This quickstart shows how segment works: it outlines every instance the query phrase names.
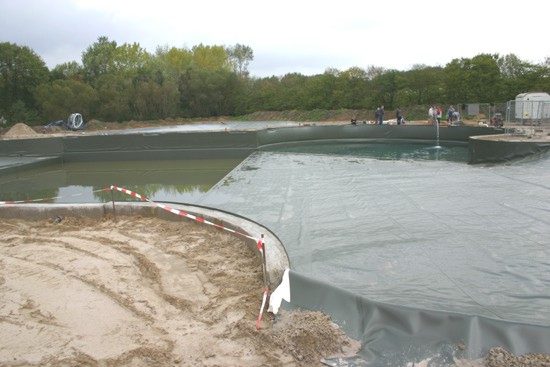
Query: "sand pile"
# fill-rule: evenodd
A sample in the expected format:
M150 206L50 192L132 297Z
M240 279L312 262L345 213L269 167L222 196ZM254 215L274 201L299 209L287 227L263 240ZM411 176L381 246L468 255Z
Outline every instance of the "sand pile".
M550 355L546 354L529 354L517 356L509 352L503 348L497 347L499 348L492 348L488 353L485 359L485 366L488 367L550 367Z
M24 123L17 123L9 129L3 136L3 138L33 138L41 135L33 130L33 129Z
M319 365L320 358L359 346L345 338L326 316L312 312L282 314L279 321L264 320L264 328L258 332L255 323L263 289L260 260L241 240L205 226L187 222L169 222L153 218L120 217L116 223L109 219L100 220L65 218L59 223L46 221L34 222L3 218L0 225L0 365L26 365L67 366L79 365L132 366L198 366Z
M486 353L485 357L474 360L459 358L453 358L452 362L447 361L441 354L418 362L411 362L407 363L406 367L550 367L550 354L545 354L531 353L517 356L501 347L493 347Z

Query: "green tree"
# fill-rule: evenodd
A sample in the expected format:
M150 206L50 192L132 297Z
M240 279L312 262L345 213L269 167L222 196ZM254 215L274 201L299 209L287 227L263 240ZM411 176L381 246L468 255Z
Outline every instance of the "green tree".
M106 36L101 36L95 43L88 47L82 55L82 63L87 80L93 84L102 76L111 73L124 74L125 77L135 77L148 61L150 56L138 43L117 45L116 41L110 41Z
M52 80L63 79L71 79L83 81L84 79L84 69L80 64L75 61L63 63L56 66L51 70L50 75Z
M192 47L193 59L193 63L197 68L202 69L213 71L218 70L231 70L231 65L229 61L228 53L224 47L215 45L211 46L200 44Z
M99 105L97 113L97 117L108 121L123 121L132 119L132 112L130 107L131 93L133 86L133 81L120 74L112 73L106 74L98 78L95 88L98 94L99 100Z
M82 114L85 119L92 117L92 112L95 111L99 99L95 90L90 86L79 80L67 79L57 80L50 83L45 83L37 87L36 92L36 98L40 107L41 115L48 120L54 120L65 119L72 113L77 112Z
M318 109L332 109L335 104L335 96L334 94L337 80L339 73L336 69L328 69L322 74L314 75L308 78L304 86L305 88L305 93L303 109L309 110Z
M251 83L250 91L248 95L249 100L248 105L250 109L246 112L262 111L260 110L269 111L281 110L280 109L281 104L279 99L280 93L280 81L277 77L273 76L271 77L256 79Z
M276 95L274 96L275 110L301 110L305 109L306 101L308 97L306 94L306 90L304 90L304 86L308 79L309 78L299 73L289 73L280 78L276 84Z
M181 48L175 48L161 47L156 50L155 57L150 61L155 64L158 69L177 78L193 65L193 53L187 49Z
M234 114L236 94L234 92L238 85L238 79L235 73L223 69L214 71L197 68L189 68L185 74L180 77L179 87L180 95L180 102L183 115L191 117L229 115Z
M180 94L176 83L169 81L160 84L152 80L137 82L132 91L132 96L130 103L133 118L141 120L160 119L168 117L174 117L178 115L179 110L178 106Z
M470 97L470 89L468 85L467 68L468 61L465 59L454 59L446 65L444 69L444 82L447 101L454 104L461 103L468 101Z
M43 60L32 50L25 46L21 46L6 42L0 43L0 114L5 114L9 120L29 118L34 119L36 116L36 102L34 96L34 90L40 84L48 80L49 72Z
M337 74L337 78L334 93L333 91L334 104L333 108L361 109L366 108L368 92L367 73L362 69L358 67L352 67Z
M395 70L388 70L374 78L371 83L373 93L371 101L371 109L378 105L384 105L386 109L392 109L396 107L395 100L398 88L398 78L399 72Z
M85 74L88 81L93 82L102 75L114 71L115 67L115 57L117 46L116 41L109 41L108 37L102 35L98 40L87 48L82 55L82 62Z
M254 56L252 48L248 46L240 44L237 44L227 49L228 56L230 61L233 66L233 70L240 76L248 76L248 69L249 63L253 60Z
M502 80L499 67L497 63L498 55L483 54L479 54L470 59L466 58L452 60L445 68L446 79L445 83L449 100L455 103L466 102L479 102L483 103L492 102L499 100Z
M12 125L18 122L23 122L27 123L31 122L35 122L39 120L38 112L34 109L28 108L22 100L18 100L10 106L7 110L5 116L7 116L9 125ZM4 116L0 110L0 117Z
M439 102L442 103L446 101L443 69L440 67L429 67L425 65L414 65L411 70L400 72L398 78L398 90L396 98L396 104L402 106L425 105Z
M536 66L536 73L537 77L533 87L535 90L539 90L545 92L550 93L550 57L547 57L544 62Z
M368 80L372 80L379 76L380 76L386 72L387 72L385 68L377 66L371 65L367 68L366 73L366 77Z
M507 100L514 99L517 94L530 91L540 90L544 90L544 64L536 65L525 61L513 54L508 54L498 58L497 63L500 70L502 79L501 88L501 100Z
M501 86L501 79L499 67L497 63L498 55L481 54L475 56L471 59L467 76L470 92L470 97L472 101L480 102L484 103L499 100L499 90Z

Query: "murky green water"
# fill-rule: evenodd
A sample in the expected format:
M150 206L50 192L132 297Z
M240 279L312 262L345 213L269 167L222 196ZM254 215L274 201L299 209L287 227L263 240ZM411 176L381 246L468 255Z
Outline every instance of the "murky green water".
M44 202L68 203L73 202L102 202L111 200L111 193L99 191L113 184L124 187L157 200L188 202L194 202L235 167L240 163L240 159L188 159L184 160L88 162L57 164L0 176L0 200L22 200L59 197ZM121 193L115 193L115 199L121 201L132 199L126 195Z
M352 156L364 158L372 158L386 160L439 160L459 162L468 162L468 148L462 145L456 146L447 146L436 148L432 145L420 144L413 144L359 143L342 144L312 143L293 145L293 144L270 147L263 150L267 151L312 154L332 155L343 156Z
M43 202L68 203L101 202L111 201L111 193L100 190L113 184L127 188L155 200L173 201L195 203L202 199L203 195L242 161L239 159L185 159L181 160L116 161L108 162L86 162L55 164L49 166L24 170L16 173L0 175L0 200L19 200L48 199ZM385 160L443 160L465 162L468 157L467 149L461 146L436 149L428 145L408 144L362 144L306 144L272 147L268 151L380 159ZM124 194L115 192L114 200L123 201L133 200Z

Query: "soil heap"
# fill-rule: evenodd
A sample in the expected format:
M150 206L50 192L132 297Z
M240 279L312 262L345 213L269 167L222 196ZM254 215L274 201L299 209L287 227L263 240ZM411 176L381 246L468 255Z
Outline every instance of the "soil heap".
M36 132L30 127L24 123L17 123L9 129L2 137L6 139L14 138L12 139L21 138L32 138L36 137L41 136L40 134Z
M60 217L35 222L18 219L1 219L0 224L0 360L0 365L84 366L310 366L321 365L319 359L343 352L353 354L359 347L358 343L350 340L323 314L312 312L292 312L278 316L276 321L265 315L262 330L256 330L255 325L263 291L261 261L252 249L240 239L206 226L186 221L170 222L155 218L121 217L116 220Z

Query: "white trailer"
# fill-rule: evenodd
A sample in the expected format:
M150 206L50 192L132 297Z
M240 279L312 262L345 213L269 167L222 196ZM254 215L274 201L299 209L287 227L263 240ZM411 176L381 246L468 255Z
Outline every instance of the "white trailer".
M517 95L515 101L515 119L525 122L540 122L544 120L550 119L550 94L542 92L531 92L527 93L522 93Z

